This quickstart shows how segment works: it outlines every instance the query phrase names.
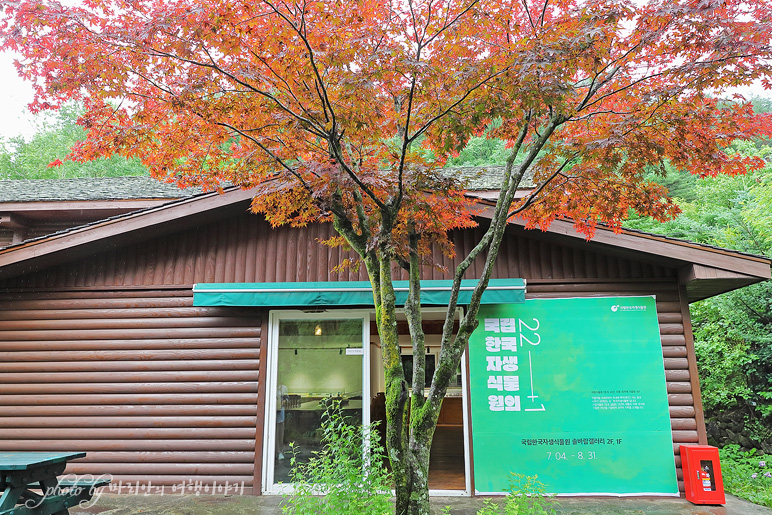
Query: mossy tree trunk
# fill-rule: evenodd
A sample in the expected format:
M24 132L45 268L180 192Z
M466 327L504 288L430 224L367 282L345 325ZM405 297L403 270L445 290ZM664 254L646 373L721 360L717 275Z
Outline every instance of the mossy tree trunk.
M490 224L481 240L456 268L444 321L439 358L427 394L424 387L426 383L425 350L420 293L420 275L422 263L419 251L420 234L408 222L409 257L405 259L397 256L391 241L393 229L400 215L400 198L380 204L380 219L377 228L371 226L361 210L356 221L349 220L342 209L332 209L335 227L362 259L372 286L385 375L387 425L385 442L394 477L397 515L429 515L428 479L430 451L442 403L451 380L455 375L472 333L477 326L477 316L482 295L487 287L509 218L530 205L527 201L514 210L510 210L518 186L523 176L555 129L564 121L556 117L545 126L536 141L532 141L522 161L515 167L514 162L522 147L529 121L525 122L506 164L500 195L492 214ZM409 293L404 309L411 337L413 356L413 376L407 379L403 371L397 324L397 306L392 277L392 267L399 267L409 272ZM453 329L457 314L460 284L471 264L477 259L485 257L481 275L454 335ZM540 188L549 183L551 179L544 182Z

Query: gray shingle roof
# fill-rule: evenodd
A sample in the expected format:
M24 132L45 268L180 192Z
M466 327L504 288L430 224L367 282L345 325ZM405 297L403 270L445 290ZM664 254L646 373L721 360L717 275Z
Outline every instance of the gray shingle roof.
M48 201L149 199L169 199L192 196L201 192L195 188L182 190L171 184L162 183L149 177L133 176L125 177L77 178L73 179L4 180L0 182L0 202L25 202ZM488 190L496 190L500 188L503 166L482 166L478 167L456 167L444 169L448 176L455 177L466 183L468 188L475 191ZM531 184L523 184L526 188Z
M443 172L447 174L455 177L467 183L467 188L472 191L499 190L504 172L504 166L494 165L486 165L484 166L454 167L443 168ZM530 188L534 187L532 180L533 177L527 172L520 184L520 188Z
M168 199L193 196L201 191L194 189L182 190L171 184L162 183L149 177L134 176L130 177L114 177L84 178L53 180L8 180L0 181L0 202L24 202L47 201L154 199Z

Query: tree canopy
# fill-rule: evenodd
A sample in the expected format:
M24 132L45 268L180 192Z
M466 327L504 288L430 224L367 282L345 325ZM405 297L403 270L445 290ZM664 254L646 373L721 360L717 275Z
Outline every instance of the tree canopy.
M86 132L75 123L81 111L76 105L67 105L52 115L47 112L39 114L35 120L36 131L31 137L17 136L0 143L0 179L6 180L29 179L59 179L79 177L113 177L137 175L148 175L147 170L135 159L128 160L118 156L93 160L86 163L78 163L66 159L75 144L85 138Z
M712 94L757 80L769 88L772 6L768 0L446 0L394 1L86 0L81 8L44 0L0 0L5 12L0 27L1 47L20 52L19 73L32 81L38 91L32 109L53 109L72 99L83 103L86 139L72 150L75 161L117 154L139 158L155 177L180 184L216 189L226 182L255 189L253 208L275 224L332 221L342 242L357 253L370 276L384 357L388 427L386 441L394 472L399 513L425 513L428 509L427 477L429 448L444 394L476 324L477 310L510 217L522 217L529 227L547 228L555 218L567 217L590 238L599 222L617 229L631 210L664 221L679 212L665 188L645 176L652 167L665 173L665 163L702 177L738 174L764 166L760 158L725 151L731 141L770 132L769 115L757 115L749 103L720 103ZM453 272L455 290L448 305L439 360L428 394L424 393L425 359L420 304L420 273L437 247L452 254L448 231L476 224L477 209L487 209L484 236ZM508 149L497 205L474 206L459 180L441 169L473 137L487 131ZM395 266L410 276L410 294L404 307L413 344L413 378L406 378L401 366L392 275ZM476 288L455 335L453 329L459 283L477 257L485 262ZM524 196L514 196L526 173L534 185Z
M91 1L76 9L53 2L6 0L3 47L22 52L19 73L34 81L38 93L32 109L46 109L76 98L87 106L82 122L89 135L72 156L80 160L117 153L141 159L158 178L213 188L225 181L248 185L267 184L255 205L277 223L313 221L338 202L354 220L354 205L375 210L390 198L413 207L400 213L426 212L424 223L443 219L441 230L461 221L448 222L446 199L428 203L424 192L445 182L429 173L494 119L501 120L493 134L511 143L545 152L528 160L538 183L560 176L540 192L541 202L521 214L542 227L557 216L570 216L588 233L597 221L617 225L631 206L665 218L676 211L654 184L641 181L642 166L667 158L676 166L704 176L724 172L737 173L759 163L728 157L716 144L769 129L753 118L749 105L722 109L705 92L767 77L769 42L769 2L613 2L609 1L511 2L222 2ZM363 194L363 203L349 195L352 186ZM418 143L436 150L432 158L418 148ZM590 206L579 200L590 196L597 200Z
M702 391L702 398L708 420L708 433L715 444L733 443L761 448L766 452L772 451L772 363L772 282L767 281L693 304L691 310ZM772 150L767 141L735 141L728 150L759 157L768 162L766 167L750 174L733 177L721 176L694 183L682 189L683 196L676 200L684 212L676 219L663 224L649 219L630 219L627 226L661 233L680 238L772 258L772 165Z

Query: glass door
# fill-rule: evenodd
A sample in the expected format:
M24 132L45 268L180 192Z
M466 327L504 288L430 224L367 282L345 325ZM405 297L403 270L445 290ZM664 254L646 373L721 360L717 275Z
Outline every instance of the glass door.
M290 444L294 445L297 461L306 462L315 451L321 450L321 421L325 408L338 401L344 414L356 423L367 424L369 420L369 371L364 368L369 362L369 314L350 312L344 313L273 312L270 317L270 328L268 356L268 392L263 454L264 458L264 493L277 493L286 491L290 481Z

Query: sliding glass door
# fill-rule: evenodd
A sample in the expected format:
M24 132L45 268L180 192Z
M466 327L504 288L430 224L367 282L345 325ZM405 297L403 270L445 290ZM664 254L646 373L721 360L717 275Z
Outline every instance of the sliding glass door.
M282 492L290 482L290 445L293 445L296 458L301 462L307 461L312 453L321 449L321 420L325 409L333 403L339 403L345 416L355 423L367 424L369 420L369 327L369 314L364 312L308 313L288 312L272 312L270 319L270 332L268 340L268 383L263 454L264 458L263 490L267 493Z

